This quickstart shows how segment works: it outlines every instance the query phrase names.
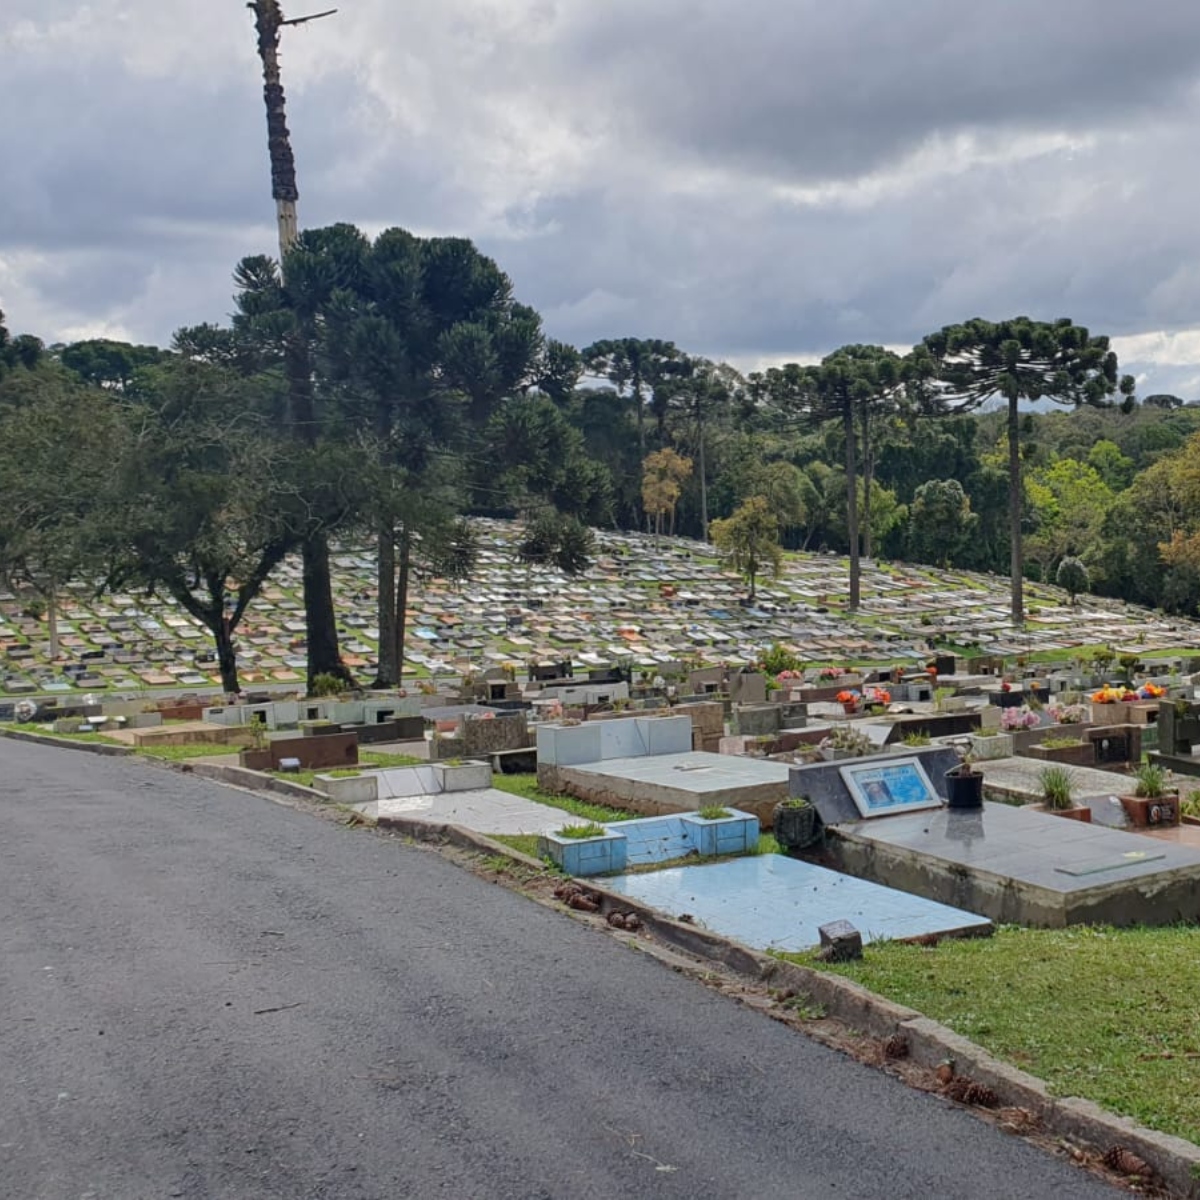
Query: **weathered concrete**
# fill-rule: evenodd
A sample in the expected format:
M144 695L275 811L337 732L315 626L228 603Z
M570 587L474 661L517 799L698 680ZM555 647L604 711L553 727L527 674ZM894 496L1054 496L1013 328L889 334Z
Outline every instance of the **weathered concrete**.
M787 797L788 766L768 761L699 752L628 758L570 766L549 767L539 763L539 784L548 790L560 791L593 802L649 816L694 811L708 805L731 806L756 816L765 829L770 827L775 804Z
M987 916L995 922L1057 928L1073 924L1160 925L1200 920L1200 853L1186 847L1002 804L985 803L983 810L968 812L936 810L839 825L828 831L827 845L832 863L841 871Z

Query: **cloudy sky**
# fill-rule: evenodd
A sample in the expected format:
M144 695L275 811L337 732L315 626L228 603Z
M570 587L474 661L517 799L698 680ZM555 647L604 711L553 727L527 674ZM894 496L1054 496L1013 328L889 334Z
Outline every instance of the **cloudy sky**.
M284 32L283 61L305 226L342 221L472 237L512 275L520 298L540 309L551 334L580 345L607 335L659 337L744 367L822 354L848 341L906 346L936 327L971 316L1068 316L1112 337L1142 394L1165 390L1200 399L1200 6L1193 0L903 0L312 0L284 0L288 17L340 4L336 17ZM58 340L103 335L163 344L177 326L228 316L232 266L245 253L271 252L275 237L252 15L240 0L5 0L0 52L6 159L0 195L0 302L11 330Z

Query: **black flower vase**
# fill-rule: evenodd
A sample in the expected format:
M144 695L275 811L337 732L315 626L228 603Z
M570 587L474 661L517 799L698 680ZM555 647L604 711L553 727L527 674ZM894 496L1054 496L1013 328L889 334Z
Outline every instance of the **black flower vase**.
M948 807L957 810L980 809L983 803L983 773L967 768L957 766L946 773L947 797Z

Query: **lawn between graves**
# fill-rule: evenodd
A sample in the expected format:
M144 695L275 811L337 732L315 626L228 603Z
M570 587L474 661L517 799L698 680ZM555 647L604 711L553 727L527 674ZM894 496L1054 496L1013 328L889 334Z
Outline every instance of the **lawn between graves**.
M316 776L321 775L336 777L352 777L367 769L374 769L428 765L427 760L408 755L359 749L359 763L358 767L305 769L290 772L274 771L265 772L271 776L308 787L312 787Z
M779 954L790 961L847 976L888 999L908 1005L1046 1082L1055 1095L1083 1097L1156 1130L1200 1143L1200 1013L1195 1004L1200 928L1184 927L1121 929L1079 926L1057 931L1002 927L989 939L943 939L935 948L895 943L869 943L860 962L834 965L816 962L812 954Z

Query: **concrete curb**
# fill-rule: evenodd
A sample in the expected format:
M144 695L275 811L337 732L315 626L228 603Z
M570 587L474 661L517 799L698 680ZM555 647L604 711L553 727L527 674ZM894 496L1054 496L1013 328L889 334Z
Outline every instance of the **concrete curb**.
M244 767L213 763L199 759L190 761L168 760L157 760L168 766L216 782L254 791L264 791L321 804L327 806L331 803L327 795L311 788Z
M115 757L126 757L134 755L135 751L129 747L105 743L88 743L75 741L66 736L44 735L15 730L0 729L0 735L13 740L86 752Z

